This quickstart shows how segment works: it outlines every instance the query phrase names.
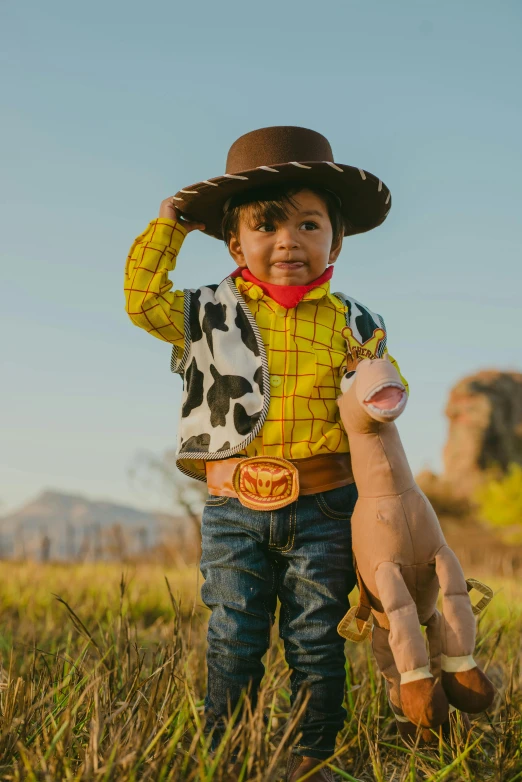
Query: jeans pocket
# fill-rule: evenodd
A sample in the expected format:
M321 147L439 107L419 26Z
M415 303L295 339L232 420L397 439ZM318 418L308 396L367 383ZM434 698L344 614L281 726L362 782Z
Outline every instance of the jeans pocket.
M209 495L204 506L209 507L217 507L225 505L229 501L230 497L226 496L219 496Z
M350 520L352 516L357 498L357 490L355 484L352 484L316 494L315 498L321 512L330 518L341 520Z

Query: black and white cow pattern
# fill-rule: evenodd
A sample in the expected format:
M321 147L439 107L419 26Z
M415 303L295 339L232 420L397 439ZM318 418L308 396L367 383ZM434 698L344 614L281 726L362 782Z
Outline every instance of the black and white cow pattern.
M246 347L253 352L255 356L260 356L260 351L259 346L253 330L240 304L237 302L236 309L236 313L235 324L240 330L242 340Z
M340 299L347 306L346 323L351 329L354 336L360 343L364 343L372 337L375 330L379 328L383 329L385 335L378 347L378 358L382 357L385 351L387 341L385 324L382 316L373 312L356 300L348 297L341 293L337 292L334 295Z
M197 363L194 357L185 373L184 384L185 382L186 392L184 402L182 406L182 418L188 417L194 409L198 408L203 402L203 388L204 374L198 368Z
M213 428L221 426L226 427L226 417L229 412L231 400L241 398L249 393L253 393L253 388L250 382L245 378L238 375L221 375L217 370L214 364L210 364L210 371L214 381L209 389L207 395L207 399L211 413L210 423Z
M178 465L183 470L182 457L193 459L212 458L212 454L219 454L219 458L230 455L245 447L246 442L252 440L267 414L269 401L264 392L268 387L268 367L263 343L253 317L236 288L233 280L227 279L219 286L205 286L195 291L184 291L189 302L186 311L186 344L182 361L176 361L173 353L173 369L184 374L184 384L178 457Z
M226 323L226 316L227 306L226 304L207 302L204 307L205 312L202 323L202 330L206 337L210 351L214 356L213 341L213 333L217 330L225 332L230 331Z
M185 347L180 358L178 348L173 348L171 368L183 376L184 382L177 465L181 471L205 481L204 475L195 473L188 465L190 461L227 458L244 449L257 435L266 419L270 400L268 365L265 347L254 319L232 278L227 278L218 286L204 286L194 291L185 291ZM364 342L371 337L377 327L385 328L383 319L355 300L337 292L336 296L347 306L346 322L358 340ZM380 352L384 352L386 338L383 339Z

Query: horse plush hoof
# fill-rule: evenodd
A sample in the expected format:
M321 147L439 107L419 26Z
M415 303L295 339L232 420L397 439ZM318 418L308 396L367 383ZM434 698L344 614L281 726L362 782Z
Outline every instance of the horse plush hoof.
M473 714L485 711L491 706L495 696L495 690L490 680L477 666L469 670L457 672L442 671L442 684L448 700L455 708Z
M431 676L406 683L400 685L400 691L401 707L404 714L414 725L426 728L437 728L449 719L449 702L440 682Z

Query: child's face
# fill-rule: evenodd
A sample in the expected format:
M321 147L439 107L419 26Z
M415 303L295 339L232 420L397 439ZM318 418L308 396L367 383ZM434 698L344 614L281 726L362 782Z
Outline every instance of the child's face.
M332 247L332 227L326 205L318 195L308 190L302 190L291 197L296 206L290 209L288 218L277 224L261 223L257 225L249 224L248 213L242 215L239 230L239 236L232 236L229 242L229 251L239 267L247 267L260 281L280 285L306 285L320 276L329 264L335 262L341 250L342 240L336 247Z

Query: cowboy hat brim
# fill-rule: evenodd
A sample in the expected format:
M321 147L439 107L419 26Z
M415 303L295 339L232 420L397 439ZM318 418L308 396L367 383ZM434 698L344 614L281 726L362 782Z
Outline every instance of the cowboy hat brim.
M231 197L251 189L272 185L290 183L306 187L327 189L337 195L341 202L341 211L345 220L345 236L369 231L383 223L391 207L391 193L382 181L367 171L346 165L323 161L304 161L264 166L232 174L227 174L191 185L177 192L173 199L174 204L185 218L205 224L205 233L219 239L223 239L221 227L225 205Z

